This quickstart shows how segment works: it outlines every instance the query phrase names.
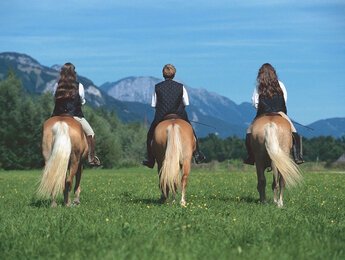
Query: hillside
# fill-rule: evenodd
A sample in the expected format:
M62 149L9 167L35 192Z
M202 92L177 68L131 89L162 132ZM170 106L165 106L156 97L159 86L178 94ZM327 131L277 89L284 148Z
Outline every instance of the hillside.
M163 80L155 77L129 77L113 82L107 82L98 87L89 78L78 75L77 80L83 84L85 89L87 104L93 107L103 107L109 110L115 110L119 118L124 122L129 122L136 121L145 122L145 117L148 123L152 122L154 115L154 109L150 107L151 97L154 90L154 85ZM201 88L195 88L185 85L188 92L191 105L187 109L190 120L210 125L216 129L195 123L193 125L199 137L207 136L210 133L215 133L221 137L226 137L236 135L240 137L244 137L248 126L255 116L256 112L248 102L237 104L228 98ZM42 65L36 60L27 55L13 52L4 52L0 54L0 80L4 78L8 70L12 69L22 81L24 89L30 94L38 94L52 90L57 80L61 66L57 64L50 67ZM299 132L306 137L333 135L335 137L339 137L344 136L345 122L345 118L332 118L317 121L307 126L315 129L314 131L310 131L302 127L296 126Z

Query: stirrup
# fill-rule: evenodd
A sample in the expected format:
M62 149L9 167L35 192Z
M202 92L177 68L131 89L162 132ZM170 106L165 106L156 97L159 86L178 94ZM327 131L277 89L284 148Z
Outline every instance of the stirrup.
M100 166L100 162L99 158L95 155L92 161L89 161L89 164L92 166Z
M243 160L244 165L245 164L254 165L255 161L253 158L249 157L247 159Z
M205 161L206 159L206 158L200 151L199 153L195 153L194 155L195 163L198 164L199 164Z
M148 161L142 161L141 163L142 165L152 169L154 166L155 162L153 161L154 162Z

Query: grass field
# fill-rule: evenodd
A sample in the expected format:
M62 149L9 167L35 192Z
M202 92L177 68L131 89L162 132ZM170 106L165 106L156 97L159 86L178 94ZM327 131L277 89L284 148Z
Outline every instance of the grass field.
M62 196L58 201L59 207L54 209L50 208L50 201L41 200L35 197L36 184L41 171L20 171L0 172L0 259L46 259L51 258L86 259L235 259L345 259L345 174L338 172L304 172L305 185L285 192L284 207L279 209L273 204L271 188L272 174L266 172L268 204L262 205L258 203L256 175L254 171L228 172L224 170L210 171L193 170L189 178L186 196L187 208L180 207L178 203L159 204L158 200L160 196L156 171L142 168L113 170L85 170L82 182L81 205L70 208L64 208Z

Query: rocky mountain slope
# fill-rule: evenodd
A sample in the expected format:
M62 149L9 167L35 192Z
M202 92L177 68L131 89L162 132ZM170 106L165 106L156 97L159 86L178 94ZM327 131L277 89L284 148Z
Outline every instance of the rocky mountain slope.
M154 85L163 80L153 77L128 77L115 82L107 82L98 87L91 80L86 77L78 75L77 80L84 85L87 102L87 104L93 107L104 107L109 110L115 110L120 119L125 122L137 121L150 123L153 119L154 113L154 109L150 107L151 100L151 96L154 90ZM199 137L206 136L210 133L215 133L221 137L224 137L236 135L244 138L246 129L255 116L255 112L250 103L245 102L238 105L232 101L230 99L204 89L193 88L189 86L185 85L188 92L191 105L187 109L190 120L211 125L217 129L197 124L199 123L192 123ZM40 64L38 61L27 55L13 52L4 52L0 54L0 80L6 76L6 72L10 69L14 70L15 72L22 81L24 89L30 94L37 94L52 90L57 81L61 65L55 65L48 67ZM314 131L310 131L304 128L295 126L302 135L309 137L324 135L332 135L336 137L344 136L345 126L345 118L332 118L314 122L308 126L314 128Z

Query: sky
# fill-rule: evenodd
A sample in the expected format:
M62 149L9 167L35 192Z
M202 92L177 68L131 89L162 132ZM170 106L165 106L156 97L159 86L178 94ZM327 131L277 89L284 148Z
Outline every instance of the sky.
M141 1L67 0L40 0L0 0L0 52L11 51L28 54L42 64L48 66L70 62L74 63L78 74L88 77L98 86L106 82L112 82L128 76L153 76L161 78L162 67L169 62L177 68L176 77L190 87L201 88L226 96L238 104L251 101L251 96L256 84L257 72L262 64L268 62L274 66L280 79L284 84L288 93L287 107L289 117L303 124L308 124L317 120L335 117L345 117L345 0L309 0L304 1L286 0L248 1L215 0L211 1L175 0L156 1L150 0Z

